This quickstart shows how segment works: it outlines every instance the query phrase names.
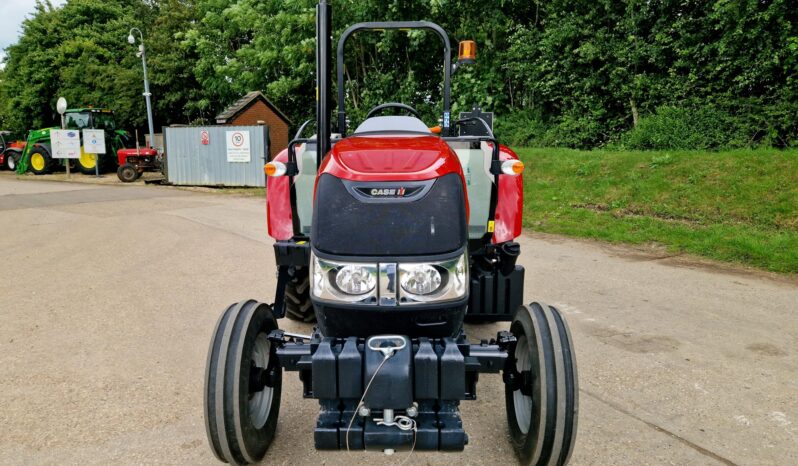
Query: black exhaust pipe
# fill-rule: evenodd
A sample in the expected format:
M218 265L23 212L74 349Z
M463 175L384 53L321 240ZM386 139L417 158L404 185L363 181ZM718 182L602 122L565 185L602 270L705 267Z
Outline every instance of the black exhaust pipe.
M515 270L515 266L517 259L520 254L520 246L518 243L510 241L502 244L499 250L500 262L500 270L503 275L508 276Z
M329 151L331 147L330 113L331 79L331 19L332 15L330 6L326 0L320 0L316 8L316 29L317 33L316 42L316 118L317 140L317 168L321 163L322 159Z

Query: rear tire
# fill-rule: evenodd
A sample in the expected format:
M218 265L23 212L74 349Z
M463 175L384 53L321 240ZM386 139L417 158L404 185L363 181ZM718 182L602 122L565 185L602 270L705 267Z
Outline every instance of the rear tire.
M310 285L308 267L296 267L289 270L290 279L286 285L285 294L285 314L289 319L309 323L315 322L316 318L310 298Z
M76 159L76 164L77 170L83 174L91 175L96 173L96 164L100 162L100 156L97 154L92 154L86 153L83 146L81 146L80 158ZM101 166L99 171L102 172L102 166Z
M136 181L140 175L137 169L133 164L126 163L117 168L117 173L118 177L122 182L129 183Z
M232 305L222 314L215 328L208 355L204 393L205 425L211 449L219 460L234 464L256 463L263 458L275 435L280 404L282 374L273 344L266 338L271 331L277 329L277 323L270 306L251 300Z
M566 465L573 450L577 430L578 398L578 385L576 365L570 332L564 319L556 308L540 303L533 303L528 306L522 306L516 312L510 329L517 340L515 353L510 355L518 383L514 386L505 384L506 407L511 441L521 463L525 465ZM519 375L528 370L527 378Z
M18 155L16 151L6 151L4 159L4 167L11 171L15 171L17 166Z

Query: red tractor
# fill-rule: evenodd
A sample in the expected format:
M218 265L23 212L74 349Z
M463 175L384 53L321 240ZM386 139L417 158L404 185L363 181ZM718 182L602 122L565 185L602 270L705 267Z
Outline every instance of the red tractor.
M137 147L129 149L120 149L117 151L118 163L117 175L120 180L127 183L134 182L141 176L144 171L156 171L160 170L161 162L156 149L148 148L142 149Z
M19 160L26 144L25 141L11 140L5 139L12 134L8 131L0 131L0 167L4 168L11 171L15 171Z
M204 395L205 421L211 449L220 461L239 464L261 461L275 436L280 405L283 371L298 371L305 398L317 399L321 408L314 429L314 447L324 450L374 450L390 454L417 450L462 451L469 440L459 414L460 401L476 399L479 373L503 374L497 381L504 384L510 438L521 464L566 465L576 438L578 397L576 361L566 320L556 308L537 302L523 304L524 269L517 264L523 200L522 164L510 148L500 145L480 112L453 121L450 111L451 75L459 66L474 60L474 42L461 43L458 64L452 67L449 37L441 27L428 21L355 23L340 36L337 51L338 104L337 135L331 137L330 65L331 11L324 0L317 5L317 81L316 136L302 137L306 122L285 151L266 165L268 233L273 237L278 275L274 304L246 300L227 307L215 327L208 355ZM433 132L412 107L399 103L385 103L374 108L353 132L348 126L344 97L343 58L347 39L355 32L421 28L438 35L443 46L443 107L441 131ZM511 322L491 340L472 343L464 333L464 320ZM318 323L310 336L281 331L277 320L285 316ZM382 116L388 110L409 115Z

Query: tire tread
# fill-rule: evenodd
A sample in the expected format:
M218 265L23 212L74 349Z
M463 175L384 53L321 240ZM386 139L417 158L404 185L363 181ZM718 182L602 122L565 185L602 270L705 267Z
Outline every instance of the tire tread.
M540 411L532 415L532 423L527 434L523 434L517 426L513 393L508 387L505 391L512 443L522 464L533 464L537 466L562 466L568 463L575 442L578 394L576 368L572 342L565 320L556 308L539 302L534 302L527 306L523 306L515 313L511 329L518 339L522 331L531 349L532 365L531 369L536 376L540 389L536 394L540 404L532 407Z
M246 342L253 334L251 328L263 328L263 324L276 329L276 323L269 307L254 300L246 300L228 307L217 322L211 342L206 368L205 390L204 394L205 404L204 408L206 429L212 451L219 460L234 464L245 464L258 462L264 455L274 434L279 407L281 385L278 379L272 399L274 416L273 421L267 422L267 431L262 431L247 443L246 435L253 435L251 429L246 433L243 425L246 421L240 407L241 382L244 377L243 372ZM255 315L259 316L257 322L253 323ZM250 449L254 445L258 445L254 450ZM272 324L264 324L270 320Z
M289 319L309 323L313 323L316 319L309 293L310 281L307 268L298 268L292 278L286 285L284 302L286 315Z

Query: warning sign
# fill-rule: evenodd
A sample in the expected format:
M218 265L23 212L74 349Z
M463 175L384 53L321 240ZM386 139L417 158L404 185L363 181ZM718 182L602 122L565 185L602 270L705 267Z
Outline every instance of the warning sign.
M249 163L251 159L249 131L226 131L226 135L227 161L237 163Z

